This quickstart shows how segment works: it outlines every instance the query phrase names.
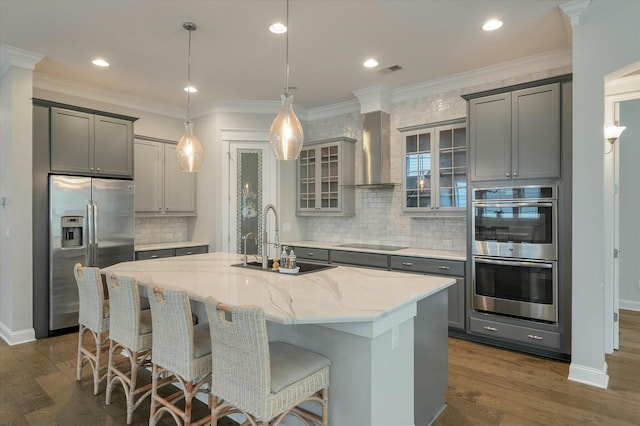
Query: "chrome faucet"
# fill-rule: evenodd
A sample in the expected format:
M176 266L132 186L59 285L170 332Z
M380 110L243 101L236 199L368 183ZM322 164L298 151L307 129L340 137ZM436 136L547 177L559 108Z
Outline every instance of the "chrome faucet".
M276 250L276 255L278 254L278 250L280 246L279 235L279 219L277 211L274 205L269 204L264 208L263 217L263 221L262 225L263 227L262 250L262 269L268 269L268 258L267 247L269 243L268 240L268 223L267 219L269 210L273 211L275 218L275 234L274 238L275 240L273 244Z
M253 237L257 246L258 242L257 237L254 232L248 232L243 238L244 240L243 245L243 255L244 253L243 260L243 267L247 267L247 239L249 239L249 237Z

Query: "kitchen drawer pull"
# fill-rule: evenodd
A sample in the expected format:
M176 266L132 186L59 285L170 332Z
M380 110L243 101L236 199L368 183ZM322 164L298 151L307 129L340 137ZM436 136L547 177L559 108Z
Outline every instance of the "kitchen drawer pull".
M413 266L413 263L411 262L402 262L402 265L405 266Z
M439 265L438 268L438 269L445 270L450 270L450 267L448 266L443 265Z
M312 257L313 256L316 254L313 252L308 252L307 255L308 256Z
M151 255L150 258L158 258L158 255Z
M499 331L498 330L498 329L494 327L486 326L485 326L482 328L488 331L495 332Z
M544 340L544 337L539 336L530 334L526 336L528 337L528 338L541 341L542 340Z
M195 253L191 251L187 251L186 254L189 255L193 254Z

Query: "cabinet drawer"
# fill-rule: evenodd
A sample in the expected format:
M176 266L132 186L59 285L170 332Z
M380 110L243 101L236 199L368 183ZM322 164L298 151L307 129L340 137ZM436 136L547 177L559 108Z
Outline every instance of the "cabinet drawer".
M396 256L390 256L390 269L434 274L441 275L464 276L464 262L460 261L455 261L423 258Z
M136 260L142 260L159 258L172 257L174 256L174 249L161 249L159 250L154 250L142 251L136 252Z
M325 249L321 249L305 247L292 247L298 259L314 260L319 261L328 262L329 258L329 250Z
M175 251L175 256L182 256L196 254L207 253L208 251L208 246L196 246L192 247L188 247L176 248Z
M479 334L491 337L504 339L550 349L560 349L561 344L560 333L540 330L538 329L508 324L504 324L499 322L475 318L470 318L470 333Z
M331 263L341 263L376 268L381 268L388 269L388 256L385 254L365 253L359 252L343 251L331 250Z

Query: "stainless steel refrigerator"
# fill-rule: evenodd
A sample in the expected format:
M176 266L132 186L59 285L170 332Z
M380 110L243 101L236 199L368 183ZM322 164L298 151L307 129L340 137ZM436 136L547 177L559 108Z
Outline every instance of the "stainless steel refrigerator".
M49 181L50 233L49 327L50 332L78 325L78 293L72 267L79 262L84 266L106 267L124 261L134 260L134 186L132 180L104 179L56 175L52 175Z

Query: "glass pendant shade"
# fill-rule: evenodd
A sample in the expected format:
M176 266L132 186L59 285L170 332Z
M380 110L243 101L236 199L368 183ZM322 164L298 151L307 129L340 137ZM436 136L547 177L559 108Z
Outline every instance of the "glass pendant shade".
M203 155L203 147L193 132L193 123L188 120L185 124L185 131L176 148L176 156L181 171L188 172L198 172L202 163Z
M293 110L293 95L289 93L285 93L281 95L282 102L280 111L273 122L270 131L270 145L277 160L294 160L298 158L303 144L303 130L301 124Z

